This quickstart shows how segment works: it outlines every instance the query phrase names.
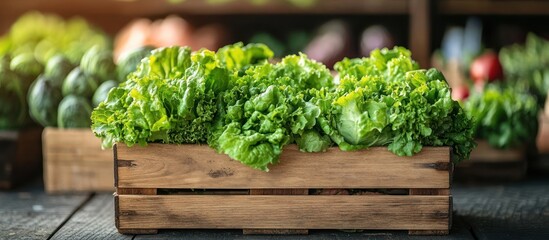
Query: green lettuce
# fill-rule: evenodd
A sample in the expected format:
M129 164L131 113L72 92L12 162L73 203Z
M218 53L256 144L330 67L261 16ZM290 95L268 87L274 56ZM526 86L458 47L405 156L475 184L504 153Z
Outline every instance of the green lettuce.
M234 75L230 83L230 88L222 95L219 113L209 144L217 150L245 164L257 169L268 171L268 165L277 163L283 147L288 144L296 142L302 151L323 151L331 145L331 140L325 135L321 134L316 120L321 112L320 108L310 100L312 95L307 90L333 86L332 78L328 69L323 65L312 60L303 54L288 56L279 63L275 64L266 63L261 65L252 66L243 73Z
M400 156L410 156L421 151L423 146L455 146L453 149L456 161L467 159L471 150L475 146L471 126L471 122L457 102L453 101L450 96L450 90L442 74L435 69L425 70L420 70L416 62L411 59L411 53L404 48L396 47L392 49L373 50L369 58L355 59L345 59L335 65L341 79L336 91L332 95L334 107L333 111L326 111L321 118L322 128L343 151L362 149L372 146L379 146L388 145L389 150Z
M464 105L467 115L474 119L473 128L477 138L486 139L490 145L499 148L509 148L523 145L526 142L533 142L538 131L537 116L539 108L536 102L536 98L529 94L510 87L492 84L487 87L483 93L475 93L468 98Z

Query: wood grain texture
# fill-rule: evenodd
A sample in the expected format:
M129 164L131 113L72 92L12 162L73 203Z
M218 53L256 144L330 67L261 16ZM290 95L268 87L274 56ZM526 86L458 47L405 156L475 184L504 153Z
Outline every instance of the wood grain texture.
M62 13L65 14L81 14L112 15L117 14L125 16L148 16L174 14L193 14L197 15L206 14L298 14L335 14L339 13L350 14L406 14L408 11L407 6L408 0L393 0L388 2L380 0L359 1L355 0L341 0L337 1L327 0L317 0L315 4L308 7L299 7L285 1L269 1L262 4L252 4L248 1L243 0L233 1L228 1L225 3L211 4L206 1L198 0L189 0L176 4L172 4L166 1L143 0L137 1L115 1L111 0L81 1L76 2L65 0L51 0L47 1L35 0L27 0L23 1L1 1L0 6L5 7L17 12L24 12L32 9L41 11ZM104 7L107 3L109 7Z
M41 182L36 182L29 185L23 186L14 191L0 191L0 239L47 239L52 236L55 231L89 198L89 194L57 195L48 195L43 192L43 187Z
M476 148L471 151L470 159L463 162L465 167L468 164L476 162L494 162L498 163L505 162L517 162L526 161L525 148L499 149L490 146L486 140L476 140L477 144Z
M150 196L118 195L120 216L119 229L209 228L214 229L224 228L277 229L392 229L421 230L448 230L448 214L449 196L341 196L260 196L256 195L244 196L182 196L160 195Z
M51 239L126 239L131 240L134 236L119 235L114 224L114 207L112 194L100 194L94 196L91 200L72 216L55 234Z
M542 0L481 0L483 1L475 0L441 0L436 2L438 5L437 10L440 14L455 15L546 15L549 11L549 2Z
M450 151L448 147L424 147L421 152L411 157L398 157L383 147L377 147L366 150L350 152L343 152L335 148L328 149L326 153L304 153L299 151L295 145L291 145L285 148L282 154L278 165L270 167L270 173L252 169L236 161L230 160L228 156L217 153L207 146L191 145L150 144L146 147L135 146L130 148L124 145L117 145L117 163L118 186L124 188L187 188L200 189L204 188L227 189L280 188L449 188Z
M410 189L409 194L412 195L421 195L426 196L424 195L433 196L449 196L450 201L449 199L448 212L452 213L453 209L452 208L452 197L448 195L450 194L450 189ZM452 227L452 214L450 214L448 220L448 228L445 230L410 230L409 233L411 235L447 235L449 234Z
M461 185L457 184L453 190L454 200L454 208L456 212L463 220L469 224L477 239L549 239L549 195L549 177L546 175L517 182L502 184L486 184L481 186L467 185Z
M44 153L44 179L46 191L50 193L87 191L114 191L113 155L112 150L102 150L100 140L94 136L93 132L89 129L68 129L46 128L43 133Z
M297 234L302 235L308 234L309 230L307 229L243 229L243 234L247 235L260 234L265 235L263 234L267 234L274 235L272 234L281 235L293 235ZM308 195L308 189L250 189L249 194L252 195Z
M545 154L549 154L549 117L542 113L541 113L538 118L539 128L538 127L538 132L536 140L536 145L539 152L540 153Z
M41 138L42 128L30 128L19 131L0 131L0 189L10 189L32 178L42 170L42 145Z

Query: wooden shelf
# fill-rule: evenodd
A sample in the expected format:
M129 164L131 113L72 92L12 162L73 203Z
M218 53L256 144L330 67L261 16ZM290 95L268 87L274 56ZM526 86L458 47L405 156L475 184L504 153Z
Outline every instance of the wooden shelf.
M19 13L32 9L42 11L47 11L60 13L93 14L110 15L114 14L134 16L140 16L163 15L174 13L179 14L208 15L217 14L223 15L228 14L408 14L408 0L392 0L388 1L378 0L340 0L336 1L332 0L317 0L312 6L299 6L292 4L288 1L274 0L267 1L261 4L255 4L248 0L235 0L224 3L209 3L203 0L186 0L180 3L171 3L166 0L106 0L84 1L54 0L5 0L0 3L3 9L9 9L9 13Z
M517 0L441 0L436 2L437 6L435 10L437 14L448 15L545 15L549 16L549 1L537 0L523 0L525 1Z

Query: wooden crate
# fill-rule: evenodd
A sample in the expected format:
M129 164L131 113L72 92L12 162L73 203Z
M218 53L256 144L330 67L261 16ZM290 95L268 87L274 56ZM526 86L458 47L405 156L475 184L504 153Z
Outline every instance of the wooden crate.
M156 233L158 229L243 229L246 234L307 233L308 229L360 229L383 230L408 230L410 234L448 234L452 217L452 200L450 189L452 166L449 147L426 147L418 154L412 157L399 157L382 147L353 152L343 152L333 147L324 153L302 153L293 145L285 148L279 165L271 166L270 173L254 170L215 151L207 146L189 145L150 144L146 147L128 147L122 144L115 146L115 216L116 226L120 233L131 234ZM356 195L326 195L342 193L356 192Z
M455 176L457 181L495 181L518 180L522 178L526 175L528 163L526 157L525 148L497 149L490 146L486 140L477 140L477 147L471 152L470 159L456 165Z
M28 180L32 180L41 171L42 147L41 138L42 128L31 128L29 129L14 131L0 131L0 189L10 189Z
M549 118L545 112L540 114L538 119L539 127L538 133L536 141L536 146L539 154L536 158L531 161L531 167L534 172L546 173L549 172Z
M43 132L44 178L45 189L47 193L79 192L114 191L113 181L114 177L113 168L113 155L112 150L102 150L100 140L95 137L91 129L69 129L47 128Z

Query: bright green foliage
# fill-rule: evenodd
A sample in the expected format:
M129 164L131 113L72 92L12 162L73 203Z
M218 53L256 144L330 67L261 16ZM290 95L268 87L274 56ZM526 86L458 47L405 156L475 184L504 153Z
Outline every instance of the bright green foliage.
M144 145L148 142L179 143L197 143L206 142L208 133L216 111L216 97L226 88L229 75L227 70L221 67L221 63L213 51L204 50L191 54L190 48L174 47L153 50L150 56L142 60L136 71L128 76L128 80L111 90L106 100L99 105L92 114L92 128L97 135L103 139L103 146L109 147L116 142L123 142L131 146L137 143Z
M335 109L321 117L322 128L342 150L353 150L366 148L370 146L388 145L389 150L400 156L410 156L420 151L424 145L437 146L448 145L453 146L456 161L467 159L471 150L474 146L470 120L466 117L459 104L451 99L449 88L442 74L434 69L426 70L418 70L418 66L410 57L410 51L397 47L393 49L374 50L369 58L357 59L345 59L334 66L340 74L341 79L334 95Z
M105 148L119 141L129 145L152 142L173 143L207 143L213 148L253 168L268 171L268 165L277 163L285 145L295 142L302 151L311 152L324 151L334 143L344 150L354 150L367 148L371 146L388 146L391 151L399 155L409 156L420 151L423 146L452 146L458 161L467 158L474 145L470 120L458 103L451 99L449 88L442 74L435 70L419 70L409 51L403 48L386 49L373 51L370 58L344 60L335 65L340 74L339 84L335 85L329 70L323 65L308 58L304 54L287 56L277 63L270 63L273 52L262 44L243 45L239 43L221 48L217 53L206 50L201 50L193 53L187 48L174 47L157 49L141 61L135 72L128 75L127 80L110 91L107 98L92 112L92 130L102 139Z
M279 64L264 64L249 68L242 76L235 76L232 80L229 89L223 94L220 105L223 106L213 132L213 136L209 140L210 146L249 166L266 171L268 165L277 163L283 146L293 142L297 139L298 146L304 151L324 151L331 143L330 139L326 136L311 133L317 125L316 120L320 114L320 108L308 100L311 98L307 90L333 86L332 78L327 68L323 65L307 58L304 54L287 56ZM302 141L306 139L317 141L313 142Z
M92 109L88 100L82 96L72 95L68 95L59 103L58 110L57 120L59 128L89 128L91 124L90 118Z
M77 64L85 52L93 46L97 45L104 49L110 47L110 43L109 39L92 27L83 19L76 18L66 21L57 16L53 15L42 14L37 12L30 12L20 17L12 26L10 30L4 37L0 39L0 55L9 54L16 56L23 53L28 53L35 56L39 63L45 65L48 60L57 54L61 54L69 59L72 64Z
M468 115L473 118L474 122L473 126L477 137L488 141L490 145L499 148L506 148L520 146L527 142L533 142L537 133L538 128L537 121L538 107L536 103L536 99L531 95L516 90L512 88L495 85L491 85L482 93L472 94L464 104L464 107Z
M499 58L504 70L507 85L521 92L528 92L536 96L538 104L541 108L545 102L549 88L549 41L548 41L530 32L527 37L526 41L523 45L515 44L502 48L499 53Z

